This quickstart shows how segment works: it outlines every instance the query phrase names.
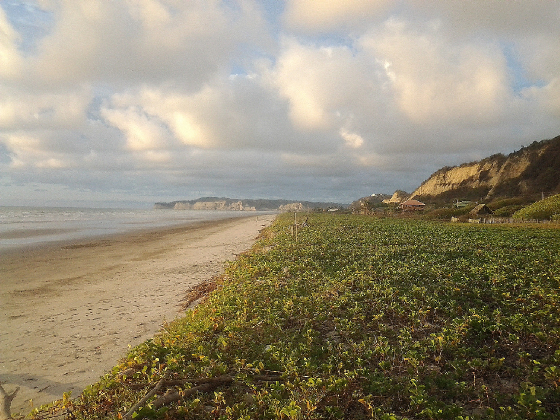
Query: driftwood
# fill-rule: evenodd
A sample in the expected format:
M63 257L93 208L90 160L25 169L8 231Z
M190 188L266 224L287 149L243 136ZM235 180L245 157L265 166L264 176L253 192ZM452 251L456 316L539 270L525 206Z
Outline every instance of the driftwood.
M162 387L165 381L165 377L161 379L160 379L154 388L149 392L136 404L123 416L123 420L128 420L132 419L132 415L160 390Z
M6 420L11 419L11 404L16 395L20 388L18 387L10 395L6 392L0 382L0 420Z
M198 392L210 392L223 385L229 385L235 382L234 376L226 375L213 378L202 378L190 379L184 378L172 380L165 377L161 379L157 383L148 393L123 416L123 420L131 420L134 413L146 404L154 396L163 389L180 386L188 384L196 385L186 390L169 389L166 393L160 396L151 403L151 406L156 409L190 396ZM251 378L257 381L268 382L274 382L283 380L280 376L264 375L254 375Z
M160 408L166 405L180 400L183 398L188 397L198 392L209 392L217 388L220 384L216 383L214 384L210 383L206 383L189 389L184 391L173 390L169 390L167 393L160 397L152 403L152 407L156 409Z

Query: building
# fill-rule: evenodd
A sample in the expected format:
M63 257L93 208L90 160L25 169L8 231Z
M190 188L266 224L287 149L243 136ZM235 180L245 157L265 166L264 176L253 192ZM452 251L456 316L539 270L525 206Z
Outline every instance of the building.
M425 204L417 200L412 199L402 202L398 207L404 211L417 211L422 210L425 208Z
M474 217L478 216L489 215L493 214L493 212L487 205L483 204L480 204L475 207L469 212L469 215Z

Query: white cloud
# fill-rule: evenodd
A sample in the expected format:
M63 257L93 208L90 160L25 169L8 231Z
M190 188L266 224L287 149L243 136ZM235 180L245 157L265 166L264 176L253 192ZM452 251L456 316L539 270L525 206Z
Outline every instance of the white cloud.
M12 28L4 11L0 6L0 77L7 79L12 79L19 75L22 65L22 60L17 49L17 43L20 38L17 32Z
M154 29L159 29L163 28L171 23L172 17L170 12L161 2L154 0L125 0L130 10L131 16L135 19L142 22L143 26L151 30Z
M284 43L273 74L274 84L280 95L289 101L290 109L290 117L294 125L304 130L325 130L333 128L338 132L337 120L344 119L349 109L355 108L355 103L359 101L361 96L369 94L375 95L375 87L368 83L371 77L368 73L369 67L347 47L319 47L311 45L304 45L293 39L286 39Z
M91 99L91 92L87 89L78 88L70 91L48 92L30 92L9 88L0 87L0 128L15 130L21 129L74 127L81 125L85 122L85 115L87 107Z
M402 111L413 121L419 124L457 123L461 124L488 123L500 118L510 97L509 81L505 58L498 47L492 43L479 43L449 44L436 29L429 29L422 32L411 30L405 22L390 20L381 31L368 34L361 39L362 47L383 63L388 77L395 92L397 101Z
M152 119L157 119L180 143L189 148L198 148L208 150L220 148L231 150L238 149L267 150L273 149L284 150L295 147L293 140L294 136L286 112L286 108L278 101L276 92L272 92L259 76L250 75L215 79L195 93L184 92L176 88L144 87L135 93L114 95L111 101L111 108L124 109L135 106Z
M341 128L339 132L341 136L344 140L347 146L351 148L356 149L360 148L364 143L364 139L359 134L352 132L348 131L344 128Z
M131 107L124 109L113 109L103 108L100 113L106 121L126 134L126 145L129 150L134 151L156 151L165 147L166 145L165 139L167 136L165 129L157 120L151 119L137 109Z
M169 92L155 88L145 87L138 94L115 95L112 100L113 110L105 109L104 116L108 118L115 114L124 117L119 119L118 129L131 132L127 126L131 121L129 109L136 109L135 114L142 113L141 118L135 118L136 121L141 120L140 126L135 122L134 130L140 135L145 135L144 143L152 144L156 139L161 138L163 128L168 129L180 141L185 145L203 148L212 148L216 146L212 129L204 122L204 115L207 107L211 109L215 101L214 96L220 93L209 88L205 88L198 92L191 95L173 91ZM149 126L148 130L144 129Z
M45 83L70 84L88 82L115 83L119 86L141 82L163 82L172 79L192 89L198 89L206 78L228 65L240 42L251 42L264 46L268 41L258 10L248 1L235 2L238 7L228 7L220 2L199 0L186 2L179 2L171 0L136 0L101 2L92 2L88 0L60 0L53 9L56 23L53 31L39 42L37 55L31 64L36 76Z
M560 96L554 81L560 73L560 45L558 41L560 37L560 2L545 0L521 1L498 1L476 0L472 1L452 0L443 2L436 0L411 0L409 4L411 8L407 17L412 20L439 19L441 30L441 36L447 38L452 45L459 43L490 40L510 50L511 60L508 70L521 80L509 80L515 90L521 86L523 97L532 101L538 101L536 109L533 102L525 103L524 119L528 117L529 108L538 110L557 117L557 104L560 100Z
M552 79L549 83L542 87L531 87L523 90L523 96L530 102L535 102L538 106L536 112L540 112L544 115L549 115L556 118L560 118L560 77Z
M11 168L18 170L26 169L34 167L36 168L55 169L70 168L75 166L72 161L70 155L49 148L49 144L38 136L34 136L27 134L21 134L17 133L6 136L3 142L9 149L12 153L12 160L10 164Z
M329 31L342 29L351 30L354 28L359 27L374 20L380 16L383 16L392 2L387 0L289 0L286 3L286 9L284 20L289 28L306 32L317 33L325 33Z

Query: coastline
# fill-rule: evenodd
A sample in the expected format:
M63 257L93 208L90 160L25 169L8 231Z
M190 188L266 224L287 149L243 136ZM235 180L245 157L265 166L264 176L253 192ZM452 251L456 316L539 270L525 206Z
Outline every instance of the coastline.
M181 314L180 301L189 287L220 273L224 267L224 263L252 246L259 231L275 219L273 214L187 224L186 226L153 229L78 241L69 241L0 254L1 287L0 292L0 380L8 391L21 387L12 405L12 412L26 414L33 408L60 398L64 392L72 391L75 397L88 385L96 381L126 355L129 346L135 346L154 336L165 322L172 320Z

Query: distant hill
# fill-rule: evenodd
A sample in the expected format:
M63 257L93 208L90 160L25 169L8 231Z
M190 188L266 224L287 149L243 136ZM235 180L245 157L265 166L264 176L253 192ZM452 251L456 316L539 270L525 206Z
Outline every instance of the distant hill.
M376 211L376 209L381 209L388 206L387 203L392 197L391 195L383 194L374 194L370 196L363 197L357 200L350 204L350 210L355 213L359 213L368 214Z
M203 197L195 200L185 200L169 202L163 202L155 203L154 208L161 209L190 210L218 210L241 211L302 211L319 209L324 210L332 208L341 208L346 206L339 203L323 202L312 202L306 201L259 199L237 199L214 197Z
M526 196L540 197L542 193L548 195L560 193L560 136L534 143L508 155L496 154L482 160L463 164L458 166L442 168L434 173L415 190L411 197L427 202L447 202L455 200L487 200L500 198Z

